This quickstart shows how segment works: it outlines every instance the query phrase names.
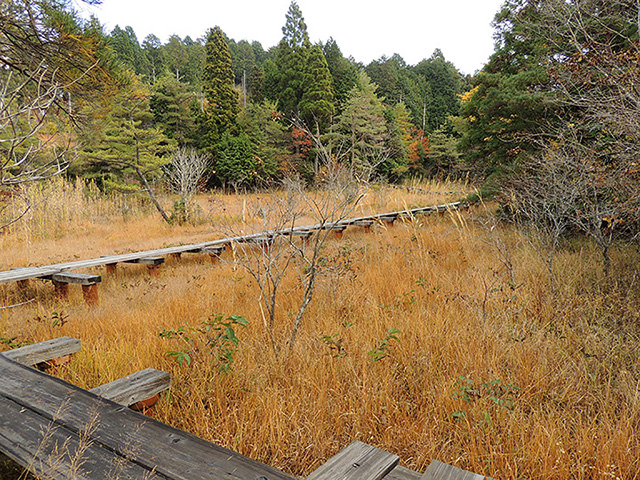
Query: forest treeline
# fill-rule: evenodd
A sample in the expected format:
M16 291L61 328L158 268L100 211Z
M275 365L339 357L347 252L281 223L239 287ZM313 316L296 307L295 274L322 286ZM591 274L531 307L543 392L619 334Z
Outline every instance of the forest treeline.
M636 0L506 0L494 19L496 50L481 72L466 78L437 50L416 65L409 65L397 54L364 65L345 55L334 40L312 44L302 12L293 0L283 20L282 41L266 50L259 42L229 39L218 25L198 39L171 36L165 44L152 34L140 41L130 26L106 32L97 19L81 20L68 0L17 0L1 3L0 48L2 87L0 184L6 197L16 198L20 183L64 172L92 179L104 190L144 189L151 195L154 181L166 178L176 166L176 152L204 159L208 187L252 188L276 184L280 179L294 174L310 183L322 178L328 160L348 167L353 179L397 181L409 176L470 175L480 180L481 194L497 197L506 210L535 223L555 239L580 230L595 239L605 254L618 232L632 239L638 231L638 169L640 121L638 7Z
M365 66L344 56L335 40L312 45L302 12L294 0L287 11L281 43L266 50L259 42L229 39L220 27L214 27L202 38L171 36L164 45L155 35L149 35L140 42L131 27L116 27L105 36L105 42L119 64L135 75L132 80L144 97L133 114L140 119L140 128L155 128L166 140L156 139L160 144L190 146L208 154L214 171L209 184L241 186L263 185L294 172L311 181L321 172L312 137L326 145L338 160L349 162L358 176L374 176L397 180L407 175L445 173L454 168L457 157L455 134L448 118L458 114L461 94L465 89L465 78L438 50L415 66L407 65L400 55L376 60ZM105 176L108 166L91 158L105 156L96 152L105 149L103 144L87 155L77 170L86 176ZM110 175L118 177L117 169L111 169ZM164 153L156 148L159 158Z

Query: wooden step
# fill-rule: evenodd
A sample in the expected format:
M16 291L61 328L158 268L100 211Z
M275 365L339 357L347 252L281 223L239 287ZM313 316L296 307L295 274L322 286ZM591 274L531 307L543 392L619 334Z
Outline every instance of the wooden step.
M45 277L46 278L56 282L68 284L90 285L94 285L101 282L101 276L94 274L87 274L72 272L61 272Z
M437 460L433 460L422 476L420 480L485 480L486 477L482 475L466 471L454 466L443 463Z
M383 478L396 467L399 457L359 441L354 441L307 477L308 480L379 480Z
M155 266L163 264L165 262L165 258L163 257L144 257L142 258L134 259L125 261L124 263L132 263L148 265Z
M150 398L167 389L171 386L171 377L169 373L151 368L148 368L132 374L118 379L90 390L89 391L101 397L125 406L131 406L137 403Z
M65 336L54 339L33 344L0 353L10 359L22 364L30 366L60 358L80 351L81 347L81 340Z

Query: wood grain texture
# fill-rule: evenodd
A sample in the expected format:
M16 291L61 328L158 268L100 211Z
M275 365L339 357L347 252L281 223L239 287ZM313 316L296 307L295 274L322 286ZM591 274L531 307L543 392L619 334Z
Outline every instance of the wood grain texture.
M354 441L307 477L307 480L379 480L385 477L398 463L399 457L359 441Z
M394 469L389 472L384 478L384 480L420 480L421 474L415 471L399 465L397 465Z
M75 433L70 432L53 420L48 420L15 402L0 396L0 450L13 460L41 478L60 480L74 479L81 480L88 480L116 478L120 480L135 480L145 478L152 480L164 478L153 474L149 469L125 460L122 455L104 448ZM16 418L20 418L20 427L16 428ZM90 432L91 425L87 425L86 432Z
M115 453L127 461L155 473L158 478L181 480L255 480L261 477L271 480L292 480L292 477L276 469L204 440L186 432L181 431L67 383L0 356L0 397L19 405L18 413L7 418L2 428L2 435L14 435L23 428L23 424L33 420L30 415L34 414L41 418L40 423L54 422L60 432L71 440L82 435L88 425L93 425L89 436L93 446ZM89 463L93 453L81 453L79 462ZM109 476L93 476L88 478L103 479ZM11 448L1 444L0 449L4 450Z
M433 460L422 476L420 480L485 480L485 476L466 471L454 466L448 465L437 460Z
M69 337L60 337L54 339L6 351L0 354L17 362L29 366L44 362L80 351L81 347L81 340Z
M101 282L101 276L93 274L86 274L71 272L64 272L62 273L57 273L52 275L47 278L55 282L76 284L83 285L94 285Z
M171 386L171 375L164 371L148 368L132 374L118 379L90 390L91 393L125 406L130 406L138 402L149 398L167 389Z

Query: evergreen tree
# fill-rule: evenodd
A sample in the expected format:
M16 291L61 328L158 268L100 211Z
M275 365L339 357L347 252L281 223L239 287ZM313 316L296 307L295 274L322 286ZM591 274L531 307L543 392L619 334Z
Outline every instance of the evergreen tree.
M422 113L423 107L424 87L424 83L406 64L403 58L399 54L395 54L390 58L382 57L381 59L371 62L365 69L372 81L378 85L378 92L380 96L384 97L387 104L392 106L397 104L403 102L410 111L415 123Z
M302 13L296 1L292 0L288 11L286 15L286 22L282 29L284 39L290 48L294 49L302 49L309 46L310 42L307 30L307 26L302 15Z
M149 65L149 76L151 83L155 83L157 77L161 74L163 67L161 51L162 45L160 39L156 36L150 33L144 40L142 44L142 49Z
M222 136L216 148L217 153L215 161L215 175L221 181L223 185L231 185L236 189L251 182L255 175L255 161L254 146L249 136L244 133L237 135L233 135L226 131Z
M349 93L356 84L358 80L358 71L355 65L345 58L335 40L331 37L323 47L323 51L333 82L336 112L341 112L342 108L348 97Z
M276 105L269 102L262 103L250 103L239 117L240 128L248 135L255 148L255 172L258 179L267 182L277 175L287 155L290 144L290 135L287 129L279 120L281 115L277 111Z
M436 49L428 60L423 60L412 69L427 86L423 91L423 103L418 109L418 115L414 116L417 125L421 125L427 131L432 131L439 128L446 122L448 117L458 115L460 107L460 95L462 91L462 77L454 65L446 60L440 50Z
M236 122L236 118L239 111L238 94L234 88L234 76L231 64L231 58L224 34L218 26L208 32L205 48L206 52L206 61L203 76L203 90L205 102L203 115L200 119L200 128L202 135L203 147L211 152L215 151L215 145L222 134L232 129Z
M175 76L179 81L183 77L188 64L189 61L187 48L181 38L176 35L172 35L162 49L162 57L163 63Z
M461 108L463 135L459 146L476 172L484 175L499 174L504 166L515 163L518 157L535 152L539 147L536 137L541 138L545 126L554 121L556 109L546 88L550 79L545 67L546 60L544 53L547 48L541 36L533 35L523 28L523 23L527 23L537 16L534 7L523 9L525 0L507 1L494 21L497 31L496 51L481 72L476 75L473 89L461 97Z
M299 104L304 94L305 70L310 43L306 25L299 7L293 0L286 15L286 23L282 30L284 35L278 46L274 60L274 68L269 68L265 66L266 82L267 87L266 92L267 97L277 102L282 112L288 116L297 116L299 112Z
M194 99L194 94L188 91L187 85L176 79L173 75L165 74L153 85L153 92L150 98L150 110L153 115L156 125L161 126L166 134L175 140L181 145L185 145L191 143L193 134L194 124L194 119L190 107Z
M318 45L314 45L309 51L308 60L305 66L303 89L303 95L299 105L300 115L308 125L316 125L318 130L322 125L323 129L328 123L335 110L333 99L332 78L325 59L322 49Z
M264 101L265 79L265 73L263 69L258 65L254 65L248 79L248 86L249 96L252 101L259 104Z
M136 190L135 182L141 182L144 189L151 194L147 181L162 174L161 167L169 161L169 154L175 147L175 143L165 136L159 128L153 126L153 117L149 108L149 93L148 88L132 77L129 86L121 90L113 101L106 105L98 129L87 133L84 143L85 147L80 161L75 168L86 176L99 179L105 188L114 188L128 190Z
M193 89L198 91L201 89L202 77L203 72L206 59L206 54L204 45L199 41L194 41L189 38L191 37L186 37L184 41L188 57L187 64L184 70L184 82L189 83Z
M347 145L349 160L354 171L359 175L370 177L376 168L385 161L388 155L385 145L387 130L382 100L376 94L377 85L371 82L366 73L361 72L359 76L359 84L353 88L338 122L338 130L341 135L341 142Z
M381 165L378 171L388 178L397 179L408 171L408 163L409 147L412 140L411 133L412 126L410 115L402 101L394 106L385 108L384 115L387 129L385 146L389 159Z
M269 58L270 54L266 52L260 42L256 41L252 41L251 46L253 51L256 64L260 66Z
M123 31L119 26L115 26L109 37L109 44L115 52L118 59L123 62L125 66L138 75L142 77L149 77L150 65L148 60L138 42L137 37L131 26L127 26Z
M234 72L236 85L242 82L245 75L248 77L256 63L255 53L250 43L244 39L239 42L229 41L229 48L232 60L232 67Z

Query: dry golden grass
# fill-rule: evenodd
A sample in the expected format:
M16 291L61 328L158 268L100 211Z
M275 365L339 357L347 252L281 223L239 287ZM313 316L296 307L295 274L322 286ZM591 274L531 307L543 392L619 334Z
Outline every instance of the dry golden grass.
M637 276L638 254L629 247L616 253L613 278L603 279L599 255L586 240L572 242L557 255L558 290L553 299L544 268L532 247L513 229L500 227L489 230L473 220L487 213L479 210L470 213L423 217L388 228L378 225L370 235L352 226L341 241L330 239L323 248L324 257L348 260L349 268L321 278L293 352L276 358L267 339L256 284L244 270L233 265L229 251L213 266L205 255L167 260L160 278L150 278L143 266L122 265L114 278L103 274L99 307L87 307L73 286L68 304L56 300L49 282L32 281L26 296L38 300L24 306L0 311L0 335L23 341L40 341L64 334L82 339L83 348L68 367L54 373L86 389L149 366L172 373L173 389L158 405L158 419L296 475L306 475L356 438L399 455L404 465L422 472L433 458L499 479L627 479L640 477L640 300ZM188 227L165 226L150 212L133 211L126 220L106 208L98 218L76 212L41 231L32 226L28 245L19 226L2 237L2 265L40 264L208 239L223 225L241 224L258 203L257 197L216 196L199 198L203 210L214 222ZM158 331L183 325L195 326L217 313L244 315L251 325L236 329L240 342L231 374L220 374L200 335L194 334L193 363L180 365L166 352L183 348L179 341L159 338ZM382 188L369 195L361 211L383 211L456 199L456 195L435 195ZM276 332L281 336L289 328L299 295L295 277L285 278ZM398 342L390 341L385 358L375 362L369 354L393 327L401 331ZM25 299L14 284L0 287L0 300L4 306ZM500 244L508 248L513 264L514 285L498 257ZM424 191L460 191L463 186L422 185ZM341 342L341 355L322 338L328 335ZM54 325L54 312L67 317L63 325Z

